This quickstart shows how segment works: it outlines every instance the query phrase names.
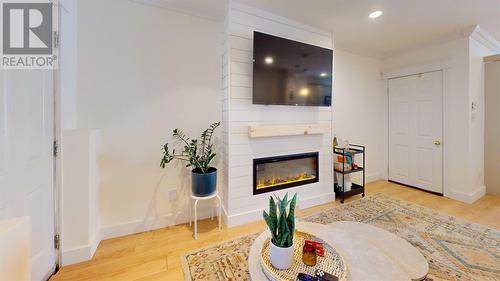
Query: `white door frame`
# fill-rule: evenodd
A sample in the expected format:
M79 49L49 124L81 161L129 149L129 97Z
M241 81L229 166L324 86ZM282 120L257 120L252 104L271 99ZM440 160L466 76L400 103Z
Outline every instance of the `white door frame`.
M62 145L61 139L62 131L61 127L62 123L61 116L61 91L60 68L58 68L54 70L53 80L54 86L54 130L54 144L58 147L55 147L54 168L54 186L53 190L54 192L53 196L54 206L54 233L58 238L58 246L55 250L55 268L54 275L59 270L62 265L62 239L61 235L62 231L61 201L62 189L62 156L61 158L62 150L61 151ZM58 10L58 35L57 42L61 43L61 19L62 5L58 2L57 8ZM61 55L60 44L57 48L59 52L59 67L60 67L60 61Z
M61 239L62 219L61 213L62 175L61 138L61 109L58 107L61 105L60 100L60 70L54 70L54 137L55 151L56 154L54 158L54 186L53 190L54 192L53 196L54 206L54 233L58 238L58 246L55 250L55 272L57 272L62 265L62 237Z
M448 187L448 174L447 167L449 151L448 150L448 141L450 133L448 123L448 110L450 94L449 90L450 88L450 70L452 66L452 60L441 60L426 64L421 64L398 68L388 71L383 72L382 76L383 82L383 89L385 89L386 95L384 95L385 100L384 104L385 108L384 113L385 122L384 135L385 146L386 152L382 154L384 155L383 161L386 167L384 174L384 179L388 180L389 172L389 88L388 79L397 78L418 74L437 71L443 71L443 108L442 112L443 116L443 137L442 141L443 153L443 196L449 197L451 191Z

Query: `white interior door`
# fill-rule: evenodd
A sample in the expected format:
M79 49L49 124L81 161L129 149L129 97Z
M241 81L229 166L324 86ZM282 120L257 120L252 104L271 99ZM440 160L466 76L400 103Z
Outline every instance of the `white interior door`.
M442 146L443 124L443 71L436 71L423 74L408 76L399 78L389 79L388 83L389 91L389 176L390 180L434 192L443 194L443 153Z
M24 216L30 216L31 236L31 280L41 280L48 275L55 266L54 231L53 177L54 169L53 153L54 127L53 117L54 111L53 76L52 70L5 70L0 72L0 202L0 219Z

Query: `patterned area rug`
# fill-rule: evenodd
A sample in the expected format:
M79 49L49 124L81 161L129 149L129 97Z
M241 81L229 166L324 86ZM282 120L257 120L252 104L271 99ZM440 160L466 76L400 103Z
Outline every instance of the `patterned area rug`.
M481 225L468 222L404 201L388 197L379 193L301 219L305 221L326 224L337 221L357 221L367 223L382 228L395 234L406 240L419 249L429 262L430 271L427 280L500 280L500 232ZM256 233L193 252L182 257L186 280L249 280L247 259L250 248L254 240L260 234Z

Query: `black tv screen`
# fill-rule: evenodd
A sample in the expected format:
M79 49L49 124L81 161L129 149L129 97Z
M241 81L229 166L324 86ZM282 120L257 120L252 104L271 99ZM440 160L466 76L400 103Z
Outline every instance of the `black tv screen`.
M313 106L331 106L332 88L332 72L333 50L327 49L254 31L253 52L253 104L276 105Z

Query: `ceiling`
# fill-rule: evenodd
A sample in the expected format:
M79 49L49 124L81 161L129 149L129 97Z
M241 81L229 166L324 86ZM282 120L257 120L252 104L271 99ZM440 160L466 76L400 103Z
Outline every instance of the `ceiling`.
M379 57L385 57L403 50L420 46L439 40L453 36L458 36L464 30L477 24L500 42L500 0L348 0L232 0L235 2L261 9L323 29L334 32L335 46ZM227 0L140 0L138 1L160 3L165 7L173 7L178 10L215 20L222 20L226 10ZM381 10L385 13L379 18L372 20L368 19L368 14L375 10Z

